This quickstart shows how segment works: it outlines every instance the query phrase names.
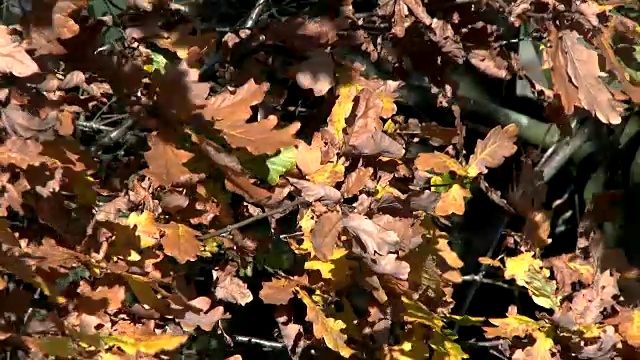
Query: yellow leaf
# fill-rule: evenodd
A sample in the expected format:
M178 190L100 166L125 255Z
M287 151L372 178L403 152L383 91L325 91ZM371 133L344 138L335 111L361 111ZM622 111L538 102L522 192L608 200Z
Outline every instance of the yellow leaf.
M506 318L500 318L488 319L496 327L482 327L485 331L485 335L487 338L500 337L510 339L515 336L524 337L537 331L538 331L545 326L525 316L516 314L514 315L510 315Z
M435 360L459 360L469 358L469 357L462 349L458 344L453 341L455 339L438 332L430 339L429 344L435 351L433 358Z
M619 331L627 343L635 347L640 347L640 310L632 310L630 316L627 317L628 319L619 325Z
M346 126L345 119L348 117L352 110L354 100L361 88L357 85L351 83L342 85L338 89L338 97L330 115L328 119L328 123L329 127L340 142L343 140L343 131Z
M299 222L299 225L303 233L303 243L297 246L294 241L289 242L292 244L292 248L296 253L301 254L309 253L312 258L315 254L312 241L312 237L311 232L315 224L315 216L312 210L308 209L304 214L302 218Z
M345 358L349 358L355 351L350 348L346 345L347 336L341 333L341 330L347 326L342 321L326 317L319 307L315 303L311 297L303 290L297 287L294 291L307 307L307 313L306 320L312 322L314 335L318 339L322 338L329 348L337 352Z
M422 304L418 302L411 300L405 296L403 296L402 299L405 304L406 310L404 317L406 321L420 323L428 326L437 331L440 331L444 325L443 320L436 314L427 308Z
M31 338L28 342L41 353L51 356L60 357L75 357L77 356L72 339L68 337L56 336L46 336L41 338Z
M338 182L344 179L345 168L343 164L343 160L335 163L331 162L324 165L314 172L308 175L307 174L307 179L312 182L316 184L325 184L330 186L334 186Z
M131 334L129 335L107 335L102 337L103 342L107 345L112 345L120 347L125 352L130 355L135 355L139 352L151 354L154 354L161 351L171 350L175 349L184 343L188 339L188 335L181 335L155 334L146 335L140 334Z
M417 168L422 171L433 171L439 173L445 173L454 172L460 175L466 175L466 172L463 166L457 161L444 153L436 152L424 153L419 154L414 163Z
M333 253L330 257L328 261L314 260L310 260L305 263L305 269L310 270L316 270L320 271L322 278L333 280L335 288L345 283L348 283L351 269L356 263L344 257L348 252L348 250L341 248L335 248Z
M505 279L514 279L519 286L526 286L526 281L528 274L530 268L538 269L542 268L543 262L538 259L534 259L534 252L526 252L515 257L505 257L505 268L504 275Z
M435 214L439 216L444 216L452 214L452 213L460 215L464 214L465 206L465 197L471 196L470 191L457 184L453 184L451 188L447 192L443 193L435 208Z
M499 166L504 162L505 158L511 156L517 149L516 142L518 134L518 129L517 125L511 124L503 128L499 126L492 129L487 135L484 140L478 140L474 153L470 158L469 162L466 168L467 176L472 177L486 173L489 168L495 168Z
M383 350L383 354L381 357L385 360L412 360L425 358L430 352L430 350L426 343L425 339L426 331L422 326L415 326L401 333L402 339L402 344L395 346L388 346Z
M149 247L155 245L158 241L160 237L160 232L153 213L145 210L143 213L133 212L130 214L127 220L127 224L132 228L136 227L135 233L140 239L140 247L143 248Z

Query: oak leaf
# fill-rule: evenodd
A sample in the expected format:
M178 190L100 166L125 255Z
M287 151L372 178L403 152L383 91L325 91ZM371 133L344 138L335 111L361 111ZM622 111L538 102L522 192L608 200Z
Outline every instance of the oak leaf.
M315 253L318 258L323 261L329 260L334 251L334 247L338 241L339 234L343 226L342 215L337 212L328 212L321 216L316 222L312 234L312 241Z
M505 158L514 154L517 150L516 142L518 134L518 127L514 124L510 124L504 127L497 126L488 133L484 140L478 140L474 153L470 158L469 162L466 168L467 176L472 177L486 173L489 168L495 168L499 166L504 162Z
M267 83L259 85L252 79L234 91L226 90L208 101L206 106L202 111L203 117L215 121L215 128L221 131L222 135L232 147L243 147L253 154L272 154L284 147L296 145L297 141L294 136L300 127L300 122L295 122L282 129L274 129L278 122L277 118L273 115L256 122L247 123L246 121L252 114L251 106L262 102L269 87Z
M575 31L563 31L560 36L560 39L567 65L566 69L573 83L578 88L578 96L582 107L588 110L604 123L616 125L621 123L621 104L616 101L600 77L600 72L598 54L579 41L579 34Z
M143 173L153 179L154 186L164 186L168 187L174 184L181 184L190 182L198 178L197 176L187 169L183 164L195 155L187 151L176 148L173 144L167 142L156 132L149 135L148 139L150 150L144 153L145 158L149 168L144 170Z
M342 321L327 317L325 315L310 296L303 290L297 287L296 286L295 291L299 298L305 303L307 310L306 320L312 323L314 335L317 339L323 339L329 348L337 352L345 358L349 358L355 351L350 348L346 345L347 336L341 333L341 330L345 328L346 324Z
M358 237L364 247L367 254L372 255L378 254L381 255L386 255L393 251L397 251L401 243L397 234L392 231L383 229L367 217L356 213L352 213L342 220L343 226L350 232Z
M115 335L115 334L103 336L101 340L107 345L114 345L119 347L126 353L130 355L135 355L139 352L143 353L154 354L163 351L175 349L183 344L188 339L188 335L151 334L133 333L126 335L121 334Z
M225 301L241 305L245 305L253 300L253 296L244 282L235 276L226 274L220 278L216 286L215 293L216 297Z
M488 320L494 327L482 327L485 331L485 335L487 338L500 337L510 339L517 336L523 338L530 334L537 332L544 328L544 325L534 320L522 315L515 314L511 314L506 318L493 318Z
M316 143L312 142L312 145L307 145L304 141L299 141L297 145L298 150L296 154L296 164L302 173L305 175L312 173L318 170L321 166L322 157L322 153L320 147Z
M337 204L342 198L341 193L336 189L330 186L321 183L317 184L307 181L292 178L288 178L290 183L302 191L302 197L310 202L319 201L326 205Z
M341 191L345 198L353 196L357 194L365 185L371 178L374 171L372 167L359 167L354 171L348 174L345 179L342 187Z
M14 43L10 34L9 28L4 25L0 25L0 74L10 73L18 77L26 77L34 74L40 72L38 65L33 60L18 43Z
M308 174L307 177L311 182L318 184L325 184L330 186L334 186L338 182L344 180L345 167L343 164L343 159L341 159L337 162L332 162L325 164L312 174Z
M329 128L340 142L343 140L343 131L346 127L346 119L350 114L352 110L354 100L361 88L354 84L348 83L350 84L345 84L338 87L338 98L332 109L331 113L328 119Z
M294 296L294 290L300 282L307 283L307 276L305 275L297 279L292 279L284 277L274 279L268 282L262 282L263 286L259 294L264 303L269 304L283 305L288 303L290 299Z
M464 214L465 206L465 198L471 195L470 191L463 187L458 184L453 184L449 190L442 194L440 199L436 205L434 213L439 216L446 216L452 214L456 214L460 215Z
M439 173L443 173L454 172L460 175L465 175L466 172L463 166L457 161L444 153L436 152L429 153L423 153L419 154L414 163L419 170L424 171L428 171L430 170Z
M131 228L135 228L135 232L136 236L140 237L140 247L144 248L152 246L158 242L160 238L160 230L157 223L156 224L154 214L148 211L144 211L143 213L132 212L127 219L127 223Z
M634 309L633 310L625 309L622 314L624 319L618 326L618 330L626 342L632 346L638 348L640 347L640 310Z
M200 250L200 243L197 239L197 237L200 233L183 224L172 222L171 223L159 226L165 233L161 241L165 253L175 258L178 262L183 263L190 261L196 260Z
M178 322L179 321L182 328L187 331L192 331L198 327L206 331L211 331L213 328L224 315L224 308L221 306L215 306L213 309L209 310L212 302L210 298L202 296L188 302L189 304L201 311L197 313L192 310L188 310L182 317L177 317Z

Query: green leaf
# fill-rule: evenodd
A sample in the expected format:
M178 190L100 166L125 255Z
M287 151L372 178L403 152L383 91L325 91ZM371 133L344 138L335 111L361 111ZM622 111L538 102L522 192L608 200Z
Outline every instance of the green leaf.
M266 163L269 169L269 172L267 180L269 184L274 185L278 183L279 177L294 168L296 164L296 157L297 149L292 146L288 147L282 148L279 154L267 160Z

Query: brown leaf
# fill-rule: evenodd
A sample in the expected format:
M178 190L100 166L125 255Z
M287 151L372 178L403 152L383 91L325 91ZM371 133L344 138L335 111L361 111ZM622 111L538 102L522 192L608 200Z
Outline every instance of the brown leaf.
M80 7L75 4L74 1L58 1L55 5L52 11L53 23L53 27L58 37L64 40L78 35L80 31L80 27L70 16L71 14L80 10Z
M508 69L508 62L502 58L498 56L498 54L488 50L474 49L469 53L468 58L471 63L482 72L493 77L503 79L509 79L511 75Z
M170 143L164 141L156 131L147 138L151 149L143 154L150 168L143 170L143 173L153 179L154 186L164 186L169 187L174 184L182 184L196 181L199 177L182 165L195 155L190 152L178 149Z
M471 194L468 190L457 184L454 184L447 192L443 193L434 210L435 215L442 216L446 216L451 214L455 214L462 215L465 209L465 197L469 197Z
M223 306L215 306L213 309L209 310L212 302L210 298L202 296L192 300L188 303L197 309L201 309L199 313L197 313L192 310L189 310L181 317L176 318L180 323L181 327L186 331L192 331L199 327L206 331L211 331L218 321L223 318L225 312Z
M24 138L34 138L40 141L51 140L55 137L54 130L57 123L57 115L51 119L43 120L23 110L18 105L10 104L2 109L2 121L11 133L18 135Z
M517 150L516 142L518 134L518 127L514 124L510 124L503 128L499 126L492 129L487 135L484 140L478 140L474 153L471 157L466 168L467 175L471 177L486 173L489 168L495 168L499 166L504 162L505 158L514 154Z
M348 174L345 179L342 187L341 191L345 198L353 196L358 194L358 193L363 187L370 178L374 171L373 168L369 167L364 168L360 167L354 171Z
M69 89L75 87L81 87L85 85L86 78L84 74L80 71L75 70L66 75L64 79L57 88L64 89Z
M419 154L414 163L418 170L425 171L432 171L445 174L452 171L460 175L465 175L466 172L463 166L457 161L444 153L436 152L424 153Z
M578 88L578 97L582 106L596 116L603 122L607 124L617 124L621 123L621 104L615 100L602 80L600 76L601 71L599 65L598 55L595 51L588 48L580 42L578 33L574 31L563 31L560 35L560 42L567 65L566 70L570 77L573 83ZM562 66L561 62L558 66Z
M340 25L335 21L324 17L320 17L309 19L299 16L292 16L280 23L275 22L266 29L265 36L267 42L279 43L303 53L318 48L324 48L334 42L338 39L337 33Z
M302 191L302 197L310 202L319 201L326 205L337 204L342 198L340 191L330 186L323 184L315 184L308 181L291 178L287 178L291 184Z
M294 296L294 290L296 286L300 284L300 282L304 283L308 282L306 274L302 277L294 280L287 278L277 278L267 282L263 282L263 287L258 296L267 304L287 304L290 299Z
M159 225L160 228L165 231L165 235L161 240L165 253L173 257L182 264L188 261L196 260L200 250L200 243L197 239L197 237L200 233L185 225L174 222L164 225Z
M296 154L296 164L300 171L305 175L313 173L318 170L321 166L322 160L322 153L321 149L316 142L312 142L311 146L307 145L305 142L301 141L297 145L298 150Z
M38 65L33 60L19 44L13 42L12 38L9 31L9 28L4 25L0 25L0 74L12 74L18 77L26 77L34 74L40 72Z
M343 226L342 215L337 212L328 212L321 216L316 222L312 232L312 243L316 254L320 260L327 261L329 260L334 251L334 248L338 240L338 236Z
M215 296L220 299L226 301L241 305L245 305L253 300L252 294L249 290L246 283L243 282L238 278L232 275L227 275L221 277L217 284L215 291Z
M419 19L422 23L428 26L432 25L432 19L427 13L421 0L401 0L411 10L415 17Z
M322 49L316 49L307 54L309 58L298 66L297 72L295 78L299 86L304 89L312 89L315 96L324 96L334 85L334 64L331 55Z
M269 87L267 83L258 84L252 79L234 91L226 90L208 101L206 108L201 111L204 117L215 121L215 128L221 131L223 136L232 147L243 147L253 154L272 154L284 147L296 145L297 141L294 136L300 127L300 123L295 122L282 129L273 130L279 121L273 114L257 122L247 123L246 121L252 114L251 106L262 102Z
M393 251L397 251L401 243L401 242L397 234L392 231L382 229L370 219L360 214L353 213L343 219L343 226L353 234L357 235L366 249L366 253L372 256L376 254L385 255Z

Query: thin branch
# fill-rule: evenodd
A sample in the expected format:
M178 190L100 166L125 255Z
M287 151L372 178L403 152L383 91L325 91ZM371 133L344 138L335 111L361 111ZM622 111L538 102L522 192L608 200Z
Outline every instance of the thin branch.
M299 198L295 200L278 208L259 214L234 224L227 226L224 228L200 236L198 240L206 240L218 236L225 234L231 231L247 225L264 218L283 212L287 212L300 205L308 201L302 198Z
M514 287L496 280L482 277L478 275L467 275L462 277L463 282L464 281L470 281L488 284L499 286L507 289L520 291L522 289L516 288L514 288Z
M278 350L286 350L287 345L282 343L251 337L247 336L235 335L231 335L234 342L254 345L258 345L263 347Z

